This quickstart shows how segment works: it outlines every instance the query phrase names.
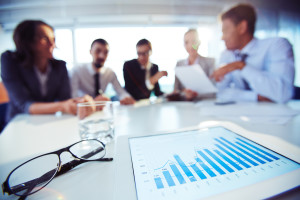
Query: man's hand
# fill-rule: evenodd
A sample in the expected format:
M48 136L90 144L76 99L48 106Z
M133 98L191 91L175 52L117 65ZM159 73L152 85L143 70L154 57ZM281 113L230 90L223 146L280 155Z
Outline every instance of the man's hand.
M69 100L62 101L61 104L62 109L61 109L63 113L66 113L76 115L77 111L77 101L74 99L67 99Z
M245 64L245 63L241 61L236 61L238 62L233 62L223 66L213 72L213 73L210 77L210 78L214 78L215 80L215 81L219 82L223 80L225 75L228 73L238 69L241 70L244 68Z
M163 76L167 76L168 75L167 71L158 71L156 74L149 79L151 84L153 85L157 83L159 79L163 77Z
M121 101L120 99L120 104L125 105L130 105L135 103L136 101L131 97L127 97L123 98Z
M258 101L269 102L273 102L273 101L266 97L259 95L258 96Z
M110 98L107 97L102 95L99 95L95 97L94 100L97 101L110 101Z
M188 89L185 89L183 90L186 100L190 101L197 97L198 95L198 93L192 90Z

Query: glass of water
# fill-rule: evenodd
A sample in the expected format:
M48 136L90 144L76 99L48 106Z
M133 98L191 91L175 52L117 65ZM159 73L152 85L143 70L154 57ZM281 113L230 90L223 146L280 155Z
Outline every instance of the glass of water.
M92 101L94 102L77 103L77 112L79 127L79 135L82 140L87 139L98 139L104 143L108 143L114 139L114 124L113 105L111 101Z

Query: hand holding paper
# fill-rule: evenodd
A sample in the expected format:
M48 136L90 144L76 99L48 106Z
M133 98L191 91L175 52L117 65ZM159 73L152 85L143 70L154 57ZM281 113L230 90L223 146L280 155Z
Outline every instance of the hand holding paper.
M199 64L195 64L197 65L188 66L176 67L175 70L176 75L185 87L198 93L199 94L205 94L214 93L218 90L217 89L209 79Z

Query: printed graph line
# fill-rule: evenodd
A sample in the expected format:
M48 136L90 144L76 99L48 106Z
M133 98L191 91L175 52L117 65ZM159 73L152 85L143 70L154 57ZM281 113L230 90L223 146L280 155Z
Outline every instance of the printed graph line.
M186 175L190 180L192 182L196 181L196 179L192 173L181 159L178 155L174 155L174 157L179 164Z

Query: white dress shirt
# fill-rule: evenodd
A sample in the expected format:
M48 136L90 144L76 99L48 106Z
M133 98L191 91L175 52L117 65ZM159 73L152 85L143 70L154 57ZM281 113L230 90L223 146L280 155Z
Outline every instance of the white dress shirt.
M254 38L239 52L248 55L245 61L246 65L242 70L235 70L225 75L223 81L216 83L219 90L217 96L218 100L223 101L257 101L258 94L259 95L266 97L277 103L284 103L291 99L293 95L294 73L295 75L293 50L290 43L285 38L272 38L261 40ZM236 61L235 51L225 50L222 54L220 60L220 66ZM248 86L244 83L247 82L251 90L247 89Z
M40 83L40 88L42 96L46 96L47 92L47 81L51 71L52 66L49 63L46 70L43 74L40 70L39 70L37 66L34 67L34 70Z
M71 73L71 77L72 97L79 97L84 95L87 94L93 97L95 97L95 89L94 76L96 72L95 72L91 63L86 63L88 64L83 64L74 68ZM106 67L102 67L100 71L99 80L100 78L100 89L105 93L108 84L111 83L113 87L120 99L120 100L126 97L130 97L130 96L126 91L124 88L122 88L117 78L115 73L111 69Z
M152 85L150 81L151 73L150 75L150 70L152 66L152 63L150 62L148 62L146 66L141 66L141 68L146 70L145 78L145 82L146 86L148 89L148 90L152 90L154 87L153 83Z

